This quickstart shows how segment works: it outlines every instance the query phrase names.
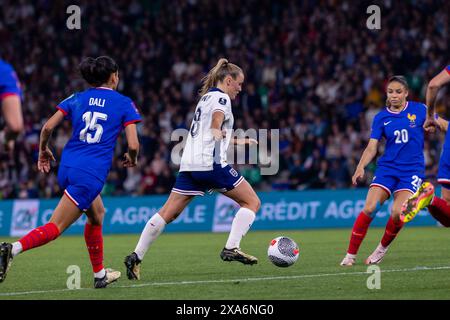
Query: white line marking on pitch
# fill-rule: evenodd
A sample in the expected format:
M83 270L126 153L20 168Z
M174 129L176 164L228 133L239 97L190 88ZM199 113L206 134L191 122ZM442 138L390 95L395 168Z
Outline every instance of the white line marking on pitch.
M263 277L246 278L236 279L208 280L185 281L173 282L162 282L144 283L132 285L126 285L122 286L118 285L113 285L109 290L116 288L135 288L151 286L164 286L200 284L221 283L247 282L258 281L284 280L308 278L325 277L369 274L365 271L360 271L358 272L347 272L335 273L315 274L303 275L285 276ZM88 290L96 290L92 288L81 288L79 289L62 289L48 290L32 291L18 292L0 293L0 296L13 296L37 294L47 293L68 292L77 292L81 290L85 291ZM424 271L449 270L450 266L431 267L421 266L414 267L416 268L402 269L381 270L381 273L407 272Z

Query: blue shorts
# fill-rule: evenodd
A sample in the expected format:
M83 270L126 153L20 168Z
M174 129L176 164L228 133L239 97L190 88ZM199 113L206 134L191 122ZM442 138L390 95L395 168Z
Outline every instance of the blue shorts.
M376 170L375 175L371 184L370 187L377 186L381 188L387 192L391 197L391 194L401 191L410 191L411 193L415 193L422 183L424 177L422 171L418 172L409 172L405 173L399 172L396 173L392 172L388 173L381 170Z
M449 189L450 185L450 149L443 149L439 162L438 175L437 174L438 181L444 188Z
M213 170L209 171L187 171L179 172L174 186L172 190L173 192L184 195L198 195L203 196L206 191L211 192L215 190L221 192L229 191L237 187L244 179L235 169L228 165L222 168L220 164L213 164Z
M87 211L97 196L101 193L104 183L96 177L91 175L85 171L75 168L63 166L60 166L58 173L58 181L61 189L63 189L66 196L82 211Z

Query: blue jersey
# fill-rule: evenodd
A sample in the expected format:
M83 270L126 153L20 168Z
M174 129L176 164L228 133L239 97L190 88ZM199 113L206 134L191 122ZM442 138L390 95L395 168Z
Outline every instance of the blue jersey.
M16 74L16 73L11 65L0 59L0 101L7 96L12 95L16 95L22 98L22 93L20 83Z
M61 166L71 167L86 171L104 181L105 181L110 169L114 150L117 138L123 128L130 124L138 122L141 120L140 114L131 99L122 95L116 91L106 88L92 88L83 92L74 94L60 103L57 107L65 116L71 120L73 131L71 138L64 148L61 161Z
M448 65L445 70L450 74L450 65Z
M405 108L400 113L395 113L386 108L377 114L374 118L372 126L371 138L379 140L383 137L386 139L385 151L378 161L377 166L397 172L423 171L425 168L423 151L424 145L424 135L423 124L426 118L426 106L421 103L408 101Z

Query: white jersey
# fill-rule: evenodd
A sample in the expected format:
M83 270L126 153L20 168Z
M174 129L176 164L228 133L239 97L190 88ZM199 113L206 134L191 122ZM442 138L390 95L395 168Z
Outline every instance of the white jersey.
M221 90L213 87L210 91L201 97L196 107L194 116L182 156L180 166L180 172L185 171L208 171L213 170L213 163L219 164L223 167L227 166L226 158L227 150L231 139L234 120L231 108L231 100L229 96ZM214 139L211 130L212 117L213 113L218 111L224 113L224 120L221 129L226 131L226 137L217 142Z

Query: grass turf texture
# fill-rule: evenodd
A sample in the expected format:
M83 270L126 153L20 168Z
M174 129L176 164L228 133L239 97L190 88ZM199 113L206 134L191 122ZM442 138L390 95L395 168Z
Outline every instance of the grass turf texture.
M381 289L369 290L366 285L369 275L363 261L375 249L385 229L372 228L362 245L356 266L348 268L339 266L347 248L350 229L336 229L297 231L281 231L249 232L242 242L242 250L258 257L260 262L254 266L248 266L235 262L222 262L219 255L228 234L198 233L166 233L159 238L148 253L143 263L140 281L128 281L122 260L134 248L139 235L115 235L105 236L105 266L122 271L122 278L105 289L93 289L93 277L83 236L63 236L47 246L41 247L16 257L5 281L0 284L0 300L11 299L167 299L227 299L231 300L240 299L403 299L450 299L450 230L443 228L412 228L404 228L393 243L381 265ZM271 239L283 234L292 238L300 245L300 257L296 264L288 268L278 268L268 261L267 248ZM66 283L69 276L66 272L68 265L78 265L81 270L81 290L67 290Z

